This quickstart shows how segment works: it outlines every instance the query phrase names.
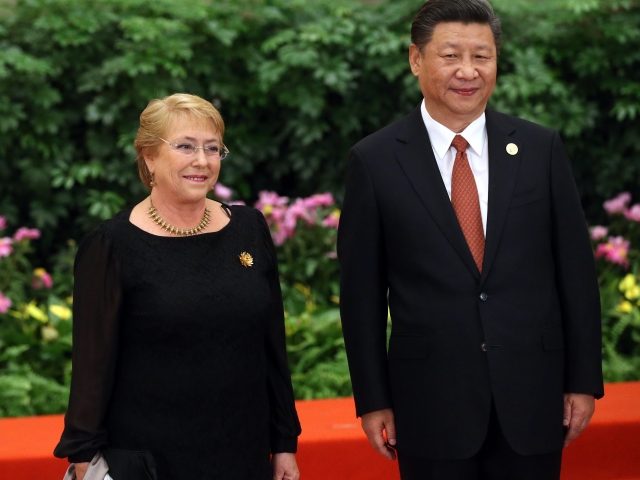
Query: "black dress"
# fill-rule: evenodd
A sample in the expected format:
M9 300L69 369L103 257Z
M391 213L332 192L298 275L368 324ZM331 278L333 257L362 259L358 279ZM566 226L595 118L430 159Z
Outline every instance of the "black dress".
M231 220L221 231L188 237L166 237L150 234L129 223L130 208L103 224L81 243L75 263L73 375L65 428L54 455L76 462L89 461L97 451L106 447L148 451L155 459L159 480L271 479L269 453L295 452L300 428L294 403L286 356L283 314L274 247L262 214L253 208L234 206L227 208ZM253 258L253 266L241 263L239 255L245 251Z

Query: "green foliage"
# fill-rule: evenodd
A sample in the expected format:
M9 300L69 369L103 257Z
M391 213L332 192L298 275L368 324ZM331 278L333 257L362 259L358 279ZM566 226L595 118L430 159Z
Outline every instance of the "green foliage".
M287 317L286 322L288 355L294 389L297 398L301 399L322 398L329 398L352 395L338 308L333 308L317 311L311 308L296 317Z
M640 204L629 206L632 198L627 191L604 203L609 217L609 227L596 226L591 229L596 254L602 307L603 349L603 366L605 378L609 381L640 380Z
M494 4L502 17L504 30L504 47L500 62L500 73L492 104L495 108L533 120L561 131L574 166L574 172L590 217L602 218L599 206L604 199L621 190L634 190L640 194L640 132L638 128L640 112L640 3L636 0L549 0L533 2L524 0L494 0Z
M66 252L52 262L59 268L52 276L45 269L32 267L32 241L39 237L38 230L20 228L11 237L7 236L0 239L3 245L0 254L0 416L56 413L64 410L67 400L71 364L70 359L72 327L71 320L70 299L61 299L58 294L70 296L71 270L71 252ZM0 216L0 233L5 234L5 219Z
M145 194L137 178L132 145L139 113L150 99L185 90L212 100L221 110L228 125L226 141L233 151L221 178L248 199L265 186L297 194L326 189L336 190L343 175L345 151L355 139L387 122L418 99L416 89L399 95L365 95L362 88L365 82L371 93L388 91L390 82L399 82L408 75L405 65L406 34L409 11L407 0L371 7L352 2L320 0L310 8L306 2L285 0L240 2L197 0L190 2L131 0L86 1L78 0L28 0L15 3L0 16L0 133L0 209L12 220L31 218L45 233L43 249L82 235L91 226ZM412 99L398 110L398 98Z
M0 0L0 211L11 224L34 223L43 233L37 245L15 242L12 257L0 258L0 293L13 299L10 311L0 314L0 415L40 413L63 410L69 373L70 323L63 312L70 304L73 241L82 237L90 227L146 194L137 177L132 144L140 112L150 99L181 91L196 93L218 105L228 125L225 141L233 151L223 168L221 179L249 201L261 190L274 190L292 197L323 191L341 192L347 150L354 142L414 108L422 97L407 64L409 22L419 4L412 1L300 0L193 0L189 2L134 0ZM599 204L618 190L640 191L640 48L640 3L636 0L493 0L505 30L498 85L491 106L562 131L590 219L604 220ZM292 241L279 246L291 364L297 394L302 398L350 394L337 311L337 263L326 254L333 251L336 231L301 225ZM605 369L608 380L636 379L640 370L637 307L621 285L628 272L637 280L640 268L633 258L640 237L627 231L633 245L630 268L599 263L604 315ZM54 274L52 289L33 289L34 265L42 265Z
M609 381L626 381L639 379L640 365L640 286L640 271L622 276L619 272L601 276L601 295L603 302L603 366L605 378Z
M297 315L308 311L310 305L337 305L339 296L339 277L336 247L338 222L340 214L330 193L317 194L290 202L288 197L280 197L276 193L262 191L255 206L262 211L272 232L272 236L277 249L279 271L282 287L285 309L290 315Z
M379 1L319 0L310 4L301 0L195 0L188 2L133 0L27 0L16 2L0 1L0 210L15 222L30 219L45 232L41 247L43 252L83 235L89 227L145 195L137 178L132 145L139 113L150 99L185 90L212 100L221 110L228 124L227 141L233 153L223 166L222 181L250 200L263 188L299 197L317 191L341 192L347 150L355 141L413 108L420 101L419 89L407 66L408 25L418 5L412 0ZM550 0L535 2L523 0L494 0L505 27L499 82L492 105L563 131L587 208L596 215L599 202L619 190L638 188L640 177L638 118L640 101L640 7L637 0Z
M68 385L63 385L43 375L34 372L25 365L20 368L5 370L0 370L0 417L9 417L42 414L53 414L60 413L66 410L68 399Z

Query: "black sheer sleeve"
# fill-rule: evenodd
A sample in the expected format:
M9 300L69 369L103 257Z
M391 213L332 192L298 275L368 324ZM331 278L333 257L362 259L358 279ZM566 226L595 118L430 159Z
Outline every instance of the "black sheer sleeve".
M68 457L71 462L89 462L97 451L107 445L108 438L104 422L112 387L117 356L118 316L122 295L118 265L113 253L112 244L103 231L96 230L81 242L75 261L74 271L72 377L69 404L65 419L65 427L60 441L54 450L54 455L61 458Z
M272 267L270 271L271 302L272 308L265 339L268 367L268 389L270 404L270 427L271 449L272 453L288 452L295 453L297 449L297 437L301 434L301 429L295 406L293 391L287 357L282 296L280 288L275 248L266 222L262 214L258 212L262 236L267 250L271 258Z

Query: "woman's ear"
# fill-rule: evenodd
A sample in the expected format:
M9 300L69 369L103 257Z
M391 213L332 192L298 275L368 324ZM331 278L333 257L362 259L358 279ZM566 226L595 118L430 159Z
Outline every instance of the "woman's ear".
M147 149L146 148L143 152L143 158L145 162L147 168L150 174L153 175L155 167L156 156L151 150Z

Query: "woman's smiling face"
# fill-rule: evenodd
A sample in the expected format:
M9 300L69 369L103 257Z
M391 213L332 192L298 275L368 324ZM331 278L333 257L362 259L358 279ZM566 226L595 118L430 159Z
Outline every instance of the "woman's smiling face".
M153 174L154 190L163 197L166 202L177 203L186 203L202 201L213 187L217 181L220 170L221 160L220 156L207 153L201 147L211 147L215 146L222 151L223 145L219 133L208 120L184 117L175 119L170 123L162 142L155 151L144 156L149 171ZM191 147L197 147L195 153Z

